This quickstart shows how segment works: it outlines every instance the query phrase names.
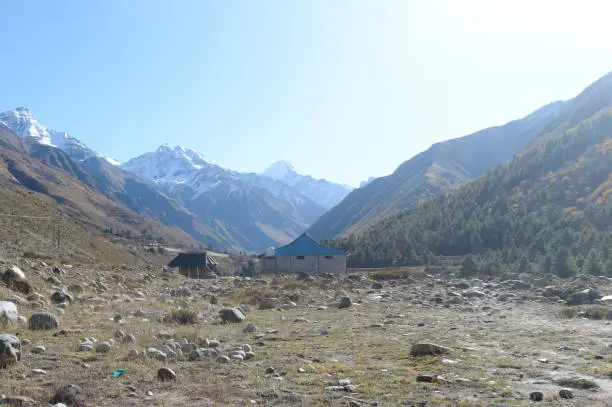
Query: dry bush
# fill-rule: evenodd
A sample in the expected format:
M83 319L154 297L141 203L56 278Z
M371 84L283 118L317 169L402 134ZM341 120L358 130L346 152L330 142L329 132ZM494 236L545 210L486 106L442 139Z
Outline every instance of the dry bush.
M195 311L187 309L175 309L168 315L167 320L181 325L194 324L197 322L197 314Z

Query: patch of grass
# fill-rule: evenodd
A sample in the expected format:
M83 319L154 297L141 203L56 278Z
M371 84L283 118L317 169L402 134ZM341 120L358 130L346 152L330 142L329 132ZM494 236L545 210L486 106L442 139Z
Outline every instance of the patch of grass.
M167 320L181 325L194 324L197 322L197 314L195 311L188 309L176 309L171 311L167 318Z
M557 382L560 386L573 388L578 389L595 389L600 387L596 382L588 379L578 378L573 378L563 378L558 380Z

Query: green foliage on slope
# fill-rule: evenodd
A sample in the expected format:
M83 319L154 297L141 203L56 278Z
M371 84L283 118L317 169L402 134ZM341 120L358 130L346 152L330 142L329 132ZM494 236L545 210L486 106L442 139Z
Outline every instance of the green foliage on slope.
M569 276L579 271L597 274L612 273L612 108L605 108L571 128L546 133L546 139L535 148L528 149L511 161L474 181L449 193L426 202L412 210L376 223L363 232L331 243L351 251L351 264L355 267L373 267L427 263L436 256L469 256L464 263L464 273L498 274L501 270L528 271L536 265L543 272L554 272L561 276Z

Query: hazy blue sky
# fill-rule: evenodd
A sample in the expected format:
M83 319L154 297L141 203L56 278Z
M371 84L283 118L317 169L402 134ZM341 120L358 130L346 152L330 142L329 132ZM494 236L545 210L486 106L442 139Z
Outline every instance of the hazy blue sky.
M219 165L242 171L260 171L275 160L288 159L299 172L355 185L365 178L390 174L400 163L436 142L516 119L555 99L568 99L612 68L612 26L608 1L518 0L509 1L311 0L238 1L174 0L24 0L0 2L0 111L26 105L46 126L68 132L99 152L123 161L167 143L194 148Z

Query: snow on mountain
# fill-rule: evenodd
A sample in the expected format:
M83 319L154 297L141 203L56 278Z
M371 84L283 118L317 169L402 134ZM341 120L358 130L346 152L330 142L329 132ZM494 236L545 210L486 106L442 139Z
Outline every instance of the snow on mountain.
M282 182L300 192L300 193L326 209L332 208L345 198L351 191L351 187L331 182L324 179L314 179L313 177L297 173L291 164L286 161L279 161L274 163L265 170L262 175Z
M18 136L25 138L30 138L41 144L47 145L61 149L65 152L72 158L79 161L99 155L93 151L80 141L64 132L57 131L50 129L38 122L29 110L24 107L19 107L14 110L0 113L0 122L10 129L14 133Z
M191 183L196 182L195 175L199 170L208 169L214 172L218 172L219 167L213 164L209 161L201 154L195 151L179 146L171 147L165 143L155 151L147 153L132 159L121 165L121 168L158 183Z
M288 177L292 177L297 174L295 170L291 164L287 161L282 160L277 162L276 162L269 166L262 174L268 177L279 180L283 180Z

